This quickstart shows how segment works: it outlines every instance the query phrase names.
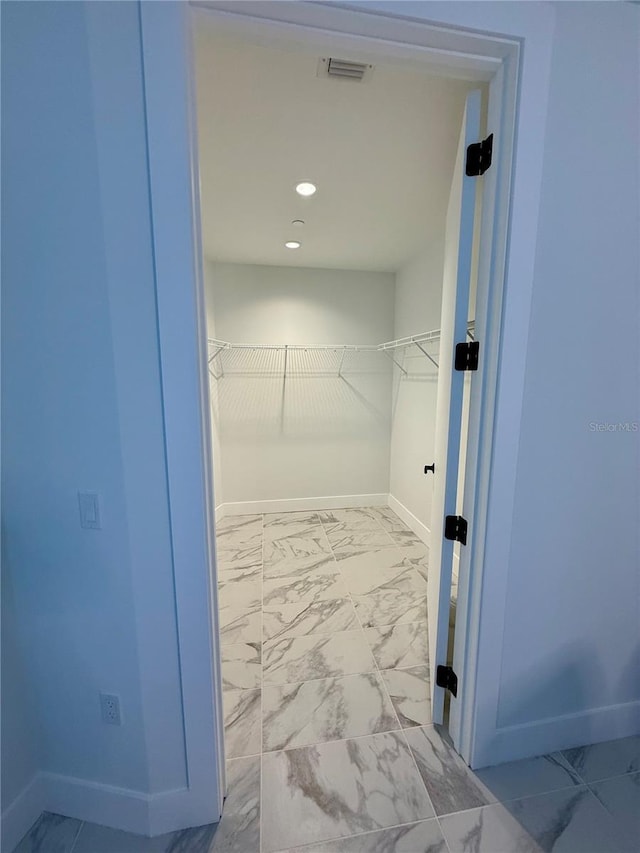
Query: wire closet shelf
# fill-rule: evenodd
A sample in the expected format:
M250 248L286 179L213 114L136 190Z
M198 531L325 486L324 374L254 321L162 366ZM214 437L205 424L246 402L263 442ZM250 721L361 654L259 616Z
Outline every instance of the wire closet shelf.
M374 345L336 344L239 344L212 338L208 338L208 364L211 375L218 380L229 374L276 375L300 374L305 375L334 375L341 376L346 364L355 354L384 355L397 366L403 374L407 376L407 370L394 355L414 347L437 368L439 364L433 354L428 352L428 346L440 340L440 330L433 330ZM474 340L474 323L469 321L467 334L470 339Z

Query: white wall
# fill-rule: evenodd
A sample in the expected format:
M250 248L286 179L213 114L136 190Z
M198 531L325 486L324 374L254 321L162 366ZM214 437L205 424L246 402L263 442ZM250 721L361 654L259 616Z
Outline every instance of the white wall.
M138 14L136 4L37 3L2 5L3 228L2 293L3 442L2 446L3 604L11 637L3 639L3 670L12 684L3 697L2 735L3 769L3 846L10 847L20 829L15 794L37 767L42 781L40 807L144 831L148 824L149 795L185 787L186 779L161 400ZM79 525L77 489L100 493L102 530L82 530ZM98 696L100 690L120 695L123 726L102 724ZM33 722L21 712L20 681L33 703Z
M392 407L392 426L390 462L390 494L415 516L422 525L430 529L433 476L423 474L424 465L434 462L435 442L435 418L438 370L416 346L404 352L403 366L408 375L395 368ZM394 337L398 338L440 328L441 317L444 230L439 234L431 235L428 247L399 270L396 277L395 318ZM439 350L437 345L429 345L427 349L437 362Z
M246 355L230 354L223 361L224 378L218 381L218 420L223 466L223 503L350 495L388 494L389 487L389 458L391 369L385 355L362 353L345 357L341 377L337 375L340 358L332 351L325 355L289 353L286 381L283 372L283 355L257 351ZM207 280L209 306L213 305L216 336L237 343L344 344L377 344L393 338L394 274L227 264L213 264Z
M2 555L2 633L1 637L2 649L1 687L2 703L2 752L1 773L2 809L15 802L24 789L32 782L38 769L38 755L39 739L33 713L33 690L26 676L26 668L19 639L19 627L17 623L11 571L7 564L7 554Z
M570 722L583 738L583 724L599 738L603 721L616 705L627 706L626 718L640 720L640 580L638 471L640 432L592 432L591 423L640 423L638 320L639 275L638 88L638 8L627 4L559 4L556 8L556 25L535 278L513 524L499 711L500 726L526 726L564 715L578 715ZM624 712L609 721L609 737L623 733ZM606 156L601 151L598 127L606 138Z

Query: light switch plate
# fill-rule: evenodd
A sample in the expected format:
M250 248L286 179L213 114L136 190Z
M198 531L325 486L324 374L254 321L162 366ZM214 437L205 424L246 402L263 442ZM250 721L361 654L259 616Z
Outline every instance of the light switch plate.
M98 494L94 492L84 492L78 491L78 497L81 527L87 529L101 529L99 498Z

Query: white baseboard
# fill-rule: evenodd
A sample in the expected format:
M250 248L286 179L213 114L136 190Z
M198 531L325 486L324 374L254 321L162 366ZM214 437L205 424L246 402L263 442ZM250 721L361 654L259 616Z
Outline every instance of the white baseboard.
M385 493L375 494L349 495L283 499L224 503L216 507L216 520L227 516L283 512L324 510L372 506L387 506L389 496Z
M424 524L393 495L389 494L388 499L388 506L400 517L428 547L430 543L430 529Z
M1 850L11 853L39 817L46 807L42 777L40 773L36 773L29 783L2 813L1 844Z
M146 836L158 835L217 820L208 803L199 803L189 789L166 791L151 795L77 778L40 771L2 814L2 852L11 853L44 811L52 812L64 816Z
M497 729L489 742L476 748L473 764L474 769L492 765L555 752L561 750L640 734L640 701L593 709L588 711L535 721L525 724Z
M140 792L68 776L44 772L41 774L46 810L69 817L103 825L142 835L150 835L150 807L154 796Z

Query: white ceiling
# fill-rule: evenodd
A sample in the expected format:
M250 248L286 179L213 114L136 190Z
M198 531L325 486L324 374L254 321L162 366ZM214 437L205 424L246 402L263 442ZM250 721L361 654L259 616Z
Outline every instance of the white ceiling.
M196 56L203 235L205 256L224 262L395 271L442 230L465 95L471 84L377 63L368 81L362 83L317 77L319 53L240 41L236 35L223 34L201 17L196 33ZM315 196L304 200L295 193L295 183L308 179L319 187ZM283 248L287 239L301 240L302 248L294 251ZM295 230L290 224L293 219L305 219L305 227Z

